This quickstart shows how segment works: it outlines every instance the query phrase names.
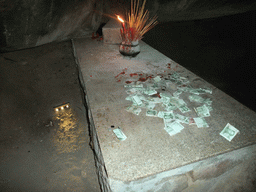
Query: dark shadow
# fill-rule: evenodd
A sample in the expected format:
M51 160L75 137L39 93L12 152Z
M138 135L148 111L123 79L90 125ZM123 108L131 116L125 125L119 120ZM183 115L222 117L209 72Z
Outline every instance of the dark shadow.
M151 46L207 81L226 93L252 110L256 111L256 97L254 94L256 90L255 63L254 61L256 46L256 29L255 25L256 15L256 11L251 11L245 13L222 17L200 20L160 23L145 35L144 41Z

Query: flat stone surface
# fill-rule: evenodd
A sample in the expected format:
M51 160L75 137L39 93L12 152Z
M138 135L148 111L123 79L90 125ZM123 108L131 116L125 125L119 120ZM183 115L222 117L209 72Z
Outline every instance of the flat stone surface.
M118 45L111 45L89 39L75 39L74 44L86 89L87 94L102 153L109 178L125 181L129 181L155 174L207 158L250 145L255 144L256 129L255 125L256 121L256 114L229 96L210 84L141 41L141 52L136 58L130 58L124 57L120 54ZM185 128L178 134L171 136L164 130L164 123L161 118L153 117L149 117L145 115L146 111L143 109L139 116L126 112L125 107L131 105L131 101L124 100L127 96L124 86L125 82L134 79L128 74L135 73L141 73L155 76L158 74L171 73L174 71L167 68L168 64L180 74L180 76L188 78L193 88L208 87L213 90L212 94L200 95L212 100L213 111L210 112L211 116L205 118L210 127L206 128L199 128L195 125L190 125L182 124ZM230 142L221 136L219 134L228 122L241 132ZM110 126L120 127L127 137L126 141L119 141L114 134ZM187 104L190 109L201 105L188 100L189 93L182 93L180 96ZM190 117L197 117L196 112L193 110L182 115ZM173 112L181 114L178 109ZM125 74L120 74L123 70Z

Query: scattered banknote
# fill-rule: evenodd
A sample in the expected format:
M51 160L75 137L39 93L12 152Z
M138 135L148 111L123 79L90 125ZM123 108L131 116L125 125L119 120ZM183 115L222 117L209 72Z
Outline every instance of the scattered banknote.
M168 120L172 120L170 119L174 120L175 118L175 116L173 112L171 111L168 112L164 111L163 112L163 113L159 115L158 114L158 118L159 116L163 116L162 117L165 121Z
M141 106L143 104L141 100L138 95L135 95L131 97L132 101L134 105Z
M156 104L152 102L146 102L145 105L146 108L152 110L154 109Z
M204 105L209 109L207 110L212 111L213 110L212 106L208 105Z
M225 127L220 133L221 137L222 136L229 141L230 141L235 137L238 132L239 134L239 130L237 129L233 126L228 123Z
M184 105L186 105L185 101L182 99L177 98L175 97L171 97L170 100L170 102L178 107Z
M206 121L203 117L196 117L198 118L193 118L198 128L205 127L209 127L209 126Z
M165 106L165 110L167 111L171 111L177 109L177 106L173 104L170 102L166 104L162 104Z
M169 136L170 134L171 136L176 134L177 133L178 133L183 129L185 128L178 122L176 121L173 122L165 124L165 128L164 129L168 132Z
M124 141L127 137L126 136L122 131L120 128L117 128L113 130L113 131L117 137L120 141Z
M180 122L182 123L189 124L190 124L190 118L182 115L178 114L175 113L175 119Z
M161 81L161 77L160 76L156 76L156 77L152 79L156 82L157 82Z
M191 111L186 105L181 105L183 106L179 106L178 109L183 113L185 113Z
M157 94L157 91L155 89L151 88L147 88L144 90L144 94L148 95L152 95Z
M212 91L213 90L206 88L203 89L201 88L197 89L191 89L190 92L191 93L199 95L200 94L210 93L211 95Z
M161 103L161 98L157 97L149 97L147 98L148 102L157 103Z
M146 116L148 116L157 117L157 113L158 114L156 110L147 110L146 112Z
M203 103L204 99L201 97L197 95L191 95L190 94L189 99L191 102L196 102Z
M126 93L130 95L133 94L140 94L144 92L145 88L132 88L128 90L126 90Z
M130 112L136 115L139 115L140 111L141 113L141 108L140 108L136 106L133 105L126 107L126 111L129 112Z
M205 106L207 105L203 105L203 106L195 108L195 110L196 112L199 117L209 117L210 116L209 109Z
M180 90L178 90L175 92L173 94L174 97L179 97L179 96L183 91L179 89Z
M127 88L143 88L143 84L125 84L124 87Z

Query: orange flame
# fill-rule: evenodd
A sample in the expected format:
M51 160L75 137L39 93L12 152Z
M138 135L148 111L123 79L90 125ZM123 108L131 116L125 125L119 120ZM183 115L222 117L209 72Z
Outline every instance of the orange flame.
M123 24L124 22L124 21L118 14L117 16L118 20L120 20Z

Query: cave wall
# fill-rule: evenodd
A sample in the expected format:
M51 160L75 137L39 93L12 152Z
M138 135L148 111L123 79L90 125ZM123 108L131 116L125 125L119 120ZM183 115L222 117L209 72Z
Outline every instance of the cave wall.
M9 50L12 49L18 49L36 46L54 41L59 41L67 39L73 36L85 36L97 29L101 22L103 10L103 0L6 0L1 2L1 25L2 37L4 37L3 44L5 41L5 48Z
M0 52L32 47L55 41L62 41L70 38L91 36L91 34L97 30L101 23L107 22L111 17L115 17L115 14L123 14L130 6L130 0L0 0L0 40L1 45ZM188 20L209 18L238 13L256 9L256 2L253 0L217 0L213 1L209 0L147 0L146 7L150 12L151 16L158 14L158 21L163 22L182 20Z

